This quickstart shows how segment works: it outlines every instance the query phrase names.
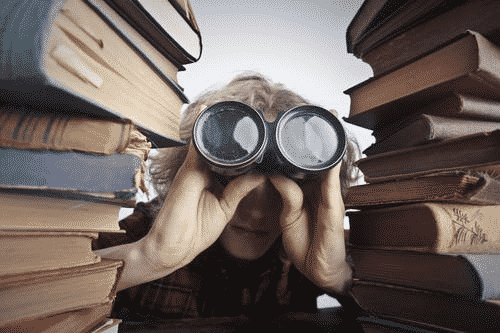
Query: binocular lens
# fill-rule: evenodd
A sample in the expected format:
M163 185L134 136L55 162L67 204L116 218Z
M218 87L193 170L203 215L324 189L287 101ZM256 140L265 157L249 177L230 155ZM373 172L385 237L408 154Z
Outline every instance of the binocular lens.
M266 133L264 121L253 109L248 110L246 105L237 105L218 103L217 108L202 114L195 125L194 138L196 144L198 148L205 157L219 163L234 165L245 162L261 151Z
M319 115L309 115L299 114L286 122L280 132L279 142L282 144L283 152L286 156L288 160L301 167L306 168L321 168L334 157L338 149L339 140L338 135L332 125Z

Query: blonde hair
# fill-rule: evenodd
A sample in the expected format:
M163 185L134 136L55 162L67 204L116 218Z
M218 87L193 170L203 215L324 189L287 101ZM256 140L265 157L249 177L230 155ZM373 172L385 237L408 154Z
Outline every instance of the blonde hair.
M198 115L203 109L221 101L237 101L242 102L262 111L267 120L273 121L279 112L288 110L299 105L310 104L307 100L290 90L280 83L274 83L259 73L249 72L237 76L222 88L208 91L202 94L184 110L181 120L180 131L181 139L189 142L191 138L193 125ZM152 162L150 172L154 187L160 198L162 203L178 170L181 166L187 154L188 145L180 147L161 149L157 155L151 158ZM359 179L358 171L354 168L353 163L360 155L360 150L356 141L348 136L347 150L342 163L340 174L342 196L345 197L346 189Z

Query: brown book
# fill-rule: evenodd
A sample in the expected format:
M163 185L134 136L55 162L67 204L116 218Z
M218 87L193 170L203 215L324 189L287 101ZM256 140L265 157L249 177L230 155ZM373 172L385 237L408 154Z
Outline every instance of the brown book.
M404 1L402 6L393 10L391 14L376 24L374 24L361 35L348 50L353 53L358 57L360 56L360 45L363 50L372 49L385 40L393 38L401 33L437 16L459 5L463 4L467 0L438 0L418 1L413 0L411 1ZM397 3L399 1L388 1Z
M346 39L347 49L349 53L353 52L354 45L374 26L377 26L380 22L385 20L389 16L403 6L406 1L398 0L371 0L363 2L348 26L346 32Z
M0 276L0 324L7 325L24 320L33 319L72 310L76 310L105 302L116 295L116 287L120 276L123 263L119 260L103 259L100 263L69 268L31 273Z
M370 129L374 129L415 112L443 97L446 93L455 92L500 101L500 49L495 45L476 32L468 31L457 38L449 41L433 52L403 66L385 74L373 77L345 91L349 95L351 100L349 117L345 120L356 125Z
M82 0L58 1L54 0L42 2L28 8L21 6L19 1L11 1L0 16L0 21L5 28L0 35L3 42L0 49L0 53L11 55L0 58L0 62L3 68L10 68L0 75L0 98L5 101L51 110L55 112L75 115L80 114L117 117L132 120L150 139L158 147L181 144L178 129L182 105L188 101L180 87L149 58L151 58L137 47L138 43L131 40L117 28L113 22ZM20 35L24 36L24 43L17 42Z
M115 232L120 231L119 222L119 213L121 206L114 203L108 203L82 199L66 199L63 197L50 197L39 195L0 193L0 206L2 209L2 214L0 214L0 230L6 231L15 230L46 230L51 231L56 230L79 231L102 232Z
M456 252L465 253L500 253L500 228L498 228L498 219L500 215L500 205L480 206L476 205L423 202L396 206L360 210L348 212L350 228L349 233L349 245L370 248L410 250L427 252L444 253Z
M362 152L366 155L369 156L397 150L410 147L446 140L483 132L489 132L500 128L500 121L496 122L454 118L425 114L421 114L406 120L409 124L382 140L378 140Z
M348 250L353 264L354 278L366 281L385 283L435 292L440 292L476 301L490 299L498 299L500 295L500 282L498 278L500 274L495 273L500 262L500 254L484 254L450 253L442 254L407 251L367 249L352 247Z
M0 271L3 274L16 274L39 271L73 267L97 263L102 259L92 252L92 241L98 237L98 233L92 232L67 231L63 230L53 231L33 230L0 230Z
M108 0L109 3L113 5L114 9L118 12L160 50L164 56L169 58L180 67L184 64L195 62L200 59L202 48L201 33L195 18L195 14L188 0L164 0L159 2L152 0ZM92 3L97 0L86 0Z
M413 123L422 114L433 115L438 116L473 120L493 122L500 122L500 102L465 95L456 93L450 93L450 94L407 117L393 121L384 127L378 128L371 133L377 141L381 141Z
M394 34L374 43L365 43L361 41L357 44L356 55L371 66L375 75L380 75L405 64L433 50L448 40L453 39L467 30L477 31L495 43L500 42L500 3L495 0L476 0L467 1L463 4L408 29L401 29Z
M52 315L22 321L10 324L5 326L0 324L0 333L12 333L16 332L29 333L87 333L98 325L109 316L112 310L113 301L110 299L103 303L76 310L64 312Z
M98 154L111 155L117 153L127 153L130 145L136 143L138 136L142 136L135 128L132 122L127 120L123 121L115 119L95 119L59 114L42 112L35 108L11 105L2 105L0 109L0 146L21 149L48 149L62 151L78 151ZM146 139L142 140L147 143Z
M379 317L400 322L403 320L409 323L422 323L432 326L436 329L456 330L466 332L487 332L492 333L497 332L500 325L500 310L499 306L490 302L469 301L465 299L440 293L426 291L413 288L407 288L388 284L359 280L355 280L351 291L353 296L361 307L370 314Z
M356 209L377 208L383 206L396 205L421 202L433 202L456 203L482 205L500 205L500 180L485 173L448 172L450 173L441 173L425 176L386 182L359 185L353 186L348 189L344 203L346 209Z
M409 178L441 172L463 170L483 170L494 174L499 172L500 158L500 130L480 133L421 146L406 148L400 150L374 155L360 159L355 163L362 172L367 183L372 183Z

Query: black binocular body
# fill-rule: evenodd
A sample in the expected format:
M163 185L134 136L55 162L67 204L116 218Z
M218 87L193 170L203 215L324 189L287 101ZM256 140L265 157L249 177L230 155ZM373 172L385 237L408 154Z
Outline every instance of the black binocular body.
M280 173L295 179L306 179L315 177L338 164L342 159L346 149L346 136L343 126L332 113L320 107L311 105L302 105L280 113L274 122L269 122L264 119L262 112L240 102L232 101L223 101L215 104L205 109L196 119L193 130L193 138L194 146L209 166L211 170L220 175L231 177L251 171L267 174Z

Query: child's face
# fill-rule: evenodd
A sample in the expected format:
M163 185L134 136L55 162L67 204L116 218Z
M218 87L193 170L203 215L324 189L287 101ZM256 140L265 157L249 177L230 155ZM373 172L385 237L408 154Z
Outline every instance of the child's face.
M236 257L241 259L254 260L262 256L271 246L281 233L279 222L279 218L282 208L282 203L280 195L269 181L254 189L240 203L233 218L226 227L223 232L220 239L223 246L227 252Z

